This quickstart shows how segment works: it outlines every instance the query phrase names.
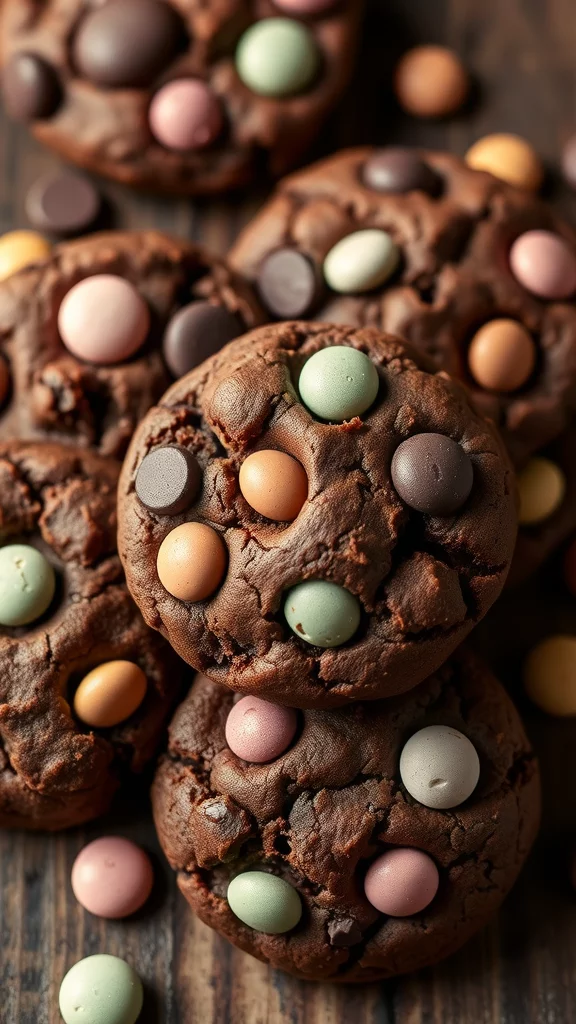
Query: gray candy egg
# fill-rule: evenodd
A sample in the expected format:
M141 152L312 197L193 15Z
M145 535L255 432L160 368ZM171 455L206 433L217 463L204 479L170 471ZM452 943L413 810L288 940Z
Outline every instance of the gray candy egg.
M413 735L404 746L400 759L400 773L403 784L412 797L425 806L438 809L446 809L458 806L470 797L477 785L480 773L480 762L475 748L469 739L456 729L442 725L434 725L422 729Z

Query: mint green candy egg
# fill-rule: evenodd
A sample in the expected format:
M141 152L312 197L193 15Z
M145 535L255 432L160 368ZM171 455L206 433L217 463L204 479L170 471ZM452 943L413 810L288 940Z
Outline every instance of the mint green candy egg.
M55 576L53 568L43 554L33 547L25 544L11 544L0 548L0 625L12 627L26 625L40 618L48 608L53 598L55 590Z
M361 614L359 600L346 589L332 582L321 580L311 580L298 584L289 590L284 605L284 613L289 626L298 637L310 644L324 648L332 648L342 645L351 639L359 627Z
M281 934L291 930L299 923L302 913L302 904L298 892L282 878L260 871L248 871L236 876L229 884L227 896L229 905L234 914L245 924L257 931L268 934Z
M314 79L319 69L320 55L313 37L308 28L301 23L287 18L273 17L255 22L241 37L236 53L236 66L239 77L248 88L259 95L279 98L294 95L306 89Z
M140 979L130 965L120 958L106 954L97 954L86 958L75 964L65 976L60 987L59 1002L60 1012L66 1024L135 1024L143 1006L143 991Z
M370 359L361 351L345 346L333 346L318 351L306 361L301 372L298 384L299 394L304 405L315 415L321 419L332 422L344 422L362 414L375 402L379 388L379 377L376 368Z

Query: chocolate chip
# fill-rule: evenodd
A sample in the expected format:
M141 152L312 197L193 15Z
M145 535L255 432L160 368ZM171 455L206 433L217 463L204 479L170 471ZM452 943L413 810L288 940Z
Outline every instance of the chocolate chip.
M391 469L392 481L397 492L405 503L418 511L437 516L449 515L461 507L469 496L473 483L473 468L470 460L460 445L447 436L436 433L419 433L401 443L394 454Z
M105 4L90 11L81 23L73 43L73 60L78 70L87 78L98 85L108 87L144 87L150 85L161 71L171 62L179 47L184 31L179 18L169 3L162 0L109 0Z
M173 316L166 329L163 345L164 358L170 371L175 378L180 378L216 352L231 340L243 333L243 327L238 317L221 306L214 305L206 301L196 301L186 306Z
M347 917L329 921L327 928L330 944L335 947L349 947L361 941L362 937L362 932L357 922L352 918Z
M320 288L319 276L311 260L296 249L284 248L271 253L262 264L258 276L257 285L262 300L272 315L280 319L289 319L303 317L309 313L317 300Z
M96 219L101 205L101 198L97 190L87 178L70 172L64 172L60 174L49 174L37 180L30 189L26 198L26 212L31 224L40 230L66 236L81 233L88 229Z
M148 510L160 515L176 515L188 508L193 502L199 490L201 482L201 470L194 456L185 448L178 445L170 445L156 449L148 454L141 463L136 476L135 487L136 493L140 501Z
M442 183L440 178L433 169L421 160L415 151L399 147L390 147L375 152L366 162L362 170L362 178L365 185L374 190L383 193L405 193L417 190L436 196L441 191Z
M56 72L51 65L35 54L21 53L12 57L5 66L2 77L4 101L7 112L13 119L27 122L50 117L55 112L61 101L61 88Z

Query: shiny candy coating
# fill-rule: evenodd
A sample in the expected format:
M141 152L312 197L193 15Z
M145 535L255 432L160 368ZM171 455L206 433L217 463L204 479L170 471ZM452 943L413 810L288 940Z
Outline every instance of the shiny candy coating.
M382 913L392 917L405 917L419 913L431 903L437 892L439 884L438 870L432 858L422 851L412 848L399 847L389 850L372 862L366 874L364 884L366 897L372 905Z
M428 45L417 47L406 53L397 66L395 73L395 91L399 102L405 111L414 116L424 118L441 118L455 113L465 102L469 89L469 80L468 75L459 57L452 51L441 46Z
M520 235L512 245L509 256L511 271L521 285L538 297L548 300L560 300L570 298L576 290L576 254L565 240L552 232L541 230L532 230Z
M2 82L4 103L9 116L16 120L26 122L48 118L57 110L62 98L61 86L56 72L53 67L37 54L24 52L15 54L7 62L2 73Z
M243 923L257 931L267 934L282 934L292 930L299 923L302 912L302 906L299 894L290 884L280 877L260 871L248 871L236 876L229 884L227 898L231 910Z
M74 711L79 719L89 725L98 728L106 728L114 726L126 720L137 710L146 695L147 683L146 675L140 667L132 662L124 660L115 660L99 664L83 678L74 695Z
M300 93L310 86L319 70L320 56L314 39L308 28L300 22L285 18L268 18L255 22L241 37L236 53L237 72L243 84L256 93L264 96L280 98Z
M288 591L284 605L284 613L289 626L298 637L310 644L323 648L333 648L343 645L353 637L359 627L361 615L359 600L346 589L332 582L323 580L309 580L296 585Z
M566 491L566 479L563 471L557 464L542 456L534 456L519 474L517 479L520 500L519 515L519 524L525 526L532 526L542 522L551 517L560 507L564 499Z
M221 133L224 121L220 101L207 84L199 79L190 78L172 81L163 86L153 97L149 112L150 127L156 139L167 148L183 152L201 149L211 145Z
M146 340L150 324L150 315L148 306L135 287L129 282L115 275L99 274L86 278L71 288L62 301L58 316L58 325L62 341L73 355L82 360L102 365L120 363L134 355Z
M182 601L193 602L204 600L213 594L220 584L225 573L227 562L227 551L221 536L209 526L195 522L181 524L170 532L161 544L157 559L157 569L160 582L171 595Z
M305 317L315 304L320 288L319 276L313 262L297 249L285 247L274 251L266 257L258 272L257 285L261 299L273 316L279 319L288 319Z
M43 261L50 255L51 245L45 238L35 232L26 230L16 230L0 236L0 281L4 281L20 270Z
M399 147L388 147L374 152L364 165L361 172L362 181L368 187L380 193L403 194L413 191L421 191L435 197L440 191L443 184L438 174L420 158L416 150Z
M409 794L417 801L425 806L438 809L448 809L461 805L472 795L478 783L480 772L480 762L475 748L468 738L459 731L444 725L434 725L423 728L411 736L401 752L399 769L402 782Z
M471 492L474 477L472 463L460 445L449 437L435 433L420 433L412 436L400 444L394 454L391 466L392 482L401 499L412 508L420 512L435 516L451 515L464 505Z
M497 319L484 324L473 337L468 354L469 369L476 382L485 389L507 393L516 391L526 383L532 374L536 363L536 347L531 335L523 325L511 319Z
M318 351L306 361L299 377L298 388L302 402L313 414L326 421L343 422L365 413L375 401L379 391L379 378L377 369L366 354L348 346L332 346Z
M251 763L268 763L278 758L290 747L296 732L298 721L296 712L290 708L274 704L256 697L249 696L241 698L232 708L226 722L226 741L235 755Z
M143 988L138 975L124 960L107 954L97 954L78 961L67 973L60 987L59 1000L60 1012L66 1024L136 1024L143 1006Z
M305 471L299 462L284 452L273 450L260 450L248 456L242 464L239 475L239 486L245 500L260 514L274 521L292 521L297 517L308 495L308 481Z
M117 836L103 836L85 846L75 859L71 875L71 884L75 897L85 909L96 916L108 919L120 919L131 915L143 906L150 894L153 884L153 873L150 859L141 848L127 839Z
M379 229L363 229L345 236L330 250L325 259L323 269L326 282L334 291L342 294L365 293L382 285L395 271L399 263L400 255L396 244L387 232Z
M465 158L467 164L473 169L487 172L512 185L536 193L542 184L544 173L543 165L535 150L525 139L513 134L497 133L480 138L467 152Z
M28 625L42 617L49 607L54 596L56 583L54 570L43 554L35 548L25 544L9 544L0 548L0 625L11 627Z

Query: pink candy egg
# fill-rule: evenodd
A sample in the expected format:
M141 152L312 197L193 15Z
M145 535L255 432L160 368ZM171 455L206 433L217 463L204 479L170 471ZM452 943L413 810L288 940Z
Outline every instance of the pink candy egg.
M517 238L510 251L510 265L513 273L520 284L535 295L544 299L567 299L576 291L576 255L566 241L554 233L542 230L533 230L525 233Z
M336 0L275 0L276 7L283 12L290 15L315 15L329 10L336 6Z
M411 848L399 848L389 850L372 863L365 877L364 885L366 897L373 906L383 913L393 917L405 917L418 913L428 906L435 896L439 885L439 877L438 870L432 858L422 851Z
M153 884L153 870L147 854L138 846L123 837L101 837L90 843L79 853L72 868L71 883L75 897L84 908L96 916L109 919L125 918L135 912L148 900Z
M133 285L122 278L114 275L102 274L84 279L70 289L62 301L58 316L58 327L62 341L72 354L82 360L98 364L115 364L128 359L141 347L149 331L150 316L147 304Z
M198 79L181 79L167 83L156 94L152 100L149 112L149 121L152 133L161 144L167 148L182 151L204 148L214 142L222 130L223 122L222 108L217 97L205 83Z
M225 730L227 743L234 754L246 761L256 763L266 763L279 757L292 743L297 727L297 715L293 709L277 705L255 697L247 696L238 701L231 710L228 716Z

